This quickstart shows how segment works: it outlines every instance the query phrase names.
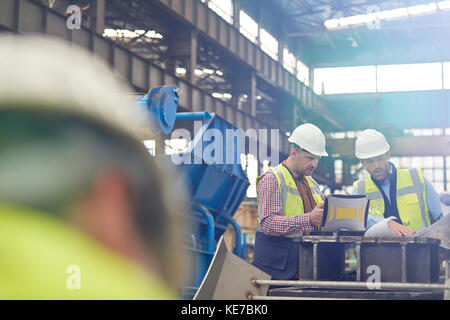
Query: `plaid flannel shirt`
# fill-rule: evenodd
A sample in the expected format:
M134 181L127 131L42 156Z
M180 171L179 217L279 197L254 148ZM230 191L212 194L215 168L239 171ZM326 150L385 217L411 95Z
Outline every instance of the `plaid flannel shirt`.
M279 188L277 180L273 173L269 172L260 179L257 188L257 194L259 222L257 228L260 232L271 235L286 235L303 231L313 231L313 227L310 222L309 213L300 214L295 216L283 216Z

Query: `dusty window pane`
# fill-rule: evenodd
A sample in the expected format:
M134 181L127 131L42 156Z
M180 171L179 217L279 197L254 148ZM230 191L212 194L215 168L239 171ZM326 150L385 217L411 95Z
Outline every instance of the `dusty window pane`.
M400 158L398 157L393 157L388 161L392 162L398 169L400 162Z
M433 156L434 167L437 168L443 168L443 157L441 156L435 156L434 158Z
M439 193L443 192L444 190L444 183L442 182L434 182L433 185L435 189L436 192Z
M435 181L443 181L444 175L443 173L443 169L434 169L434 177Z
M433 168L433 157L423 157L422 160L422 167L425 168Z
M433 181L433 170L431 169L423 169L423 174L428 180Z
M403 157L401 158L400 167L402 168L406 168L410 167L411 163L411 158L407 157Z
M422 165L422 158L420 157L413 157L411 158L411 162L410 166L413 167L421 167Z

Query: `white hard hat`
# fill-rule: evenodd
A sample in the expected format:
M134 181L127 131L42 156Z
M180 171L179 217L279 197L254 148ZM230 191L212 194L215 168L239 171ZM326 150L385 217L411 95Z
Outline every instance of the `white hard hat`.
M383 134L375 130L371 129L368 129L361 132L358 136L356 140L355 147L355 154L357 158L362 159L366 159L382 155L389 151L390 147L385 138Z
M306 123L296 127L292 134L289 138L288 141L297 145L301 148L309 152L314 155L319 156L329 156L325 149L325 137L321 130L316 126L310 123Z
M145 126L145 120L151 117L143 109L138 107L133 97L128 94L134 91L129 85L120 80L107 65L97 57L82 49L63 40L44 36L20 36L7 34L0 36L0 109L8 108L32 110L46 110L56 113L68 113L87 117L134 137L138 136L139 129Z

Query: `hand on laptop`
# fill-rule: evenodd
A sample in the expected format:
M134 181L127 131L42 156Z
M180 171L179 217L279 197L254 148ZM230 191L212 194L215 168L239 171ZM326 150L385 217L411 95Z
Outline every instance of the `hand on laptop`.
M313 225L317 226L322 224L323 211L324 203L321 203L321 204L315 207L310 213L310 223Z

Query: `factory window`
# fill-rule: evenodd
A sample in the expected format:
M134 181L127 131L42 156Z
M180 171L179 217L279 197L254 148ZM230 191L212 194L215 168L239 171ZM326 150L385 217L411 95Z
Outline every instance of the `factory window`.
M345 132L338 132L327 134L328 137L334 139L339 139L350 138L348 139L356 138L361 131L349 131Z
M420 64L383 65L377 66L377 87L379 92L407 91L424 90L437 90L442 89L442 74L441 63L422 63Z
M441 156L428 156L420 157L392 157L390 160L396 167L401 169L404 168L418 167L422 169L423 175L431 182L435 189L437 193L443 192L445 187L444 172L444 158ZM450 157L447 157L447 164L449 160L450 162ZM449 176L447 171L447 177Z
M450 89L450 62L444 62L443 65L443 88L446 89Z
M428 128L426 129L404 129L403 132L408 135L417 136L440 136L444 134L444 130L441 128ZM446 131L447 133L447 128Z
M337 94L354 93L377 92L392 92L433 90L450 89L450 62L436 63L403 64L397 65L361 66L353 67L319 68L314 70L314 92L317 94Z
M248 15L245 11L241 10L240 9L240 14L239 19L240 27L239 29L241 33L251 41L254 43L257 43L258 31L258 26L257 22Z
M335 183L339 184L342 183L343 179L343 161L339 159L338 159L334 161L334 167L335 179Z
M231 0L209 0L208 3L208 7L215 12L220 16L226 21L231 24L233 24L233 1Z
M103 35L104 37L113 38L135 38L140 37L143 35L148 38L153 39L162 39L163 37L162 35L154 30L144 31L146 30L133 30L135 31L124 29L105 29Z
M450 1L445 1L433 2L404 7L401 7L389 10L374 10L365 14L360 14L346 17L329 19L324 22L325 27L328 29L339 29L362 25L369 25L377 20L383 21L384 20L390 20L403 19L426 14L431 14L436 13L442 10L446 10L450 9Z
M264 172L268 171L269 167L269 162L270 164L269 160L263 160L263 166L261 174L262 173L266 173Z
M260 39L261 49L271 57L275 60L278 60L278 42L275 37L265 30L265 29L261 28L260 31Z
M283 67L290 72L290 73L295 74L296 64L297 60L294 54L290 52L287 48L284 48L283 51Z
M299 60L297 60L297 79L302 82L306 85L309 86L309 68Z
M147 140L143 141L144 146L145 146L150 154L150 155L155 156L155 149L156 145L155 140Z
M258 176L258 162L256 158L253 154L241 154L241 165L243 169L246 173L250 183L250 185L247 190L247 197L252 198L256 198L257 194L256 189L256 180Z
M338 94L351 93L376 92L376 70L375 66L359 66L357 67L348 67L326 68L319 68L314 70L314 90L316 94Z

